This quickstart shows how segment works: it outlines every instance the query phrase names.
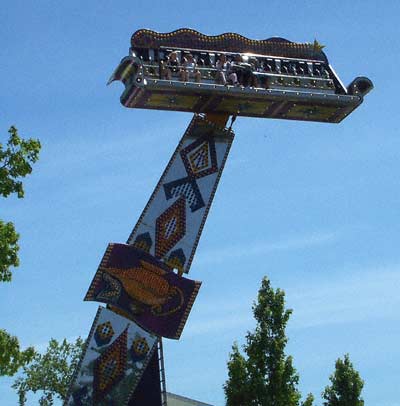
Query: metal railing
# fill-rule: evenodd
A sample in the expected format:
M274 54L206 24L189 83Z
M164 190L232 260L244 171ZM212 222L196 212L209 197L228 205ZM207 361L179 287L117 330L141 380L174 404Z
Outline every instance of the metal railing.
M158 358L160 374L161 399L161 405L163 406L167 406L167 400L166 385L165 370L164 361L163 348L161 336L158 340L157 345Z

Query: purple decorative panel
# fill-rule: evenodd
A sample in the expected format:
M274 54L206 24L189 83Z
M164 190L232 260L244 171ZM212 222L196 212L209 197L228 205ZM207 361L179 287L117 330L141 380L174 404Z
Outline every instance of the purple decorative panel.
M179 338L199 289L201 283L178 275L162 262L151 255L131 245L119 244L110 244L107 249L97 272L92 282L85 299L107 303L123 311L123 314L133 320L147 330L160 336L177 339ZM175 203L186 200L182 198Z
M120 405L126 405L139 382L156 348L157 337L145 331L133 322L126 319L107 309L100 307L98 311L90 332L81 360L73 378L71 386L64 405L84 406L91 405L101 406Z
M178 269L180 273L188 272L211 204L234 136L233 132L218 127L201 116L195 116L189 126L179 144L139 220L129 238L128 243L148 252L173 268Z

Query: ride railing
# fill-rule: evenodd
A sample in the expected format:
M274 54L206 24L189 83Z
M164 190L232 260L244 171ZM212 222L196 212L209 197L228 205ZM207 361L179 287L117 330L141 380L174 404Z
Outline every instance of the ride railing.
M254 77L255 81L246 87L265 89L291 89L296 90L301 89L307 91L315 91L317 90L329 93L335 93L335 84L333 80L329 78L329 74L309 76L304 75L293 75L288 72L282 73L267 72L259 68L258 70L252 69L248 69L248 73ZM182 73L188 69L182 64L171 67L166 63L151 61L142 61L143 73L145 77L160 80L167 80L165 77L165 71L169 69L170 81L182 81ZM220 72L217 68L210 66L195 66L194 69L190 67L190 71L188 83L199 83L219 85L224 86L218 79L218 72ZM201 73L199 79L196 82L194 72L199 72ZM228 73L224 69L222 70L228 80ZM235 85L227 80L226 85ZM242 83L238 83L238 86L244 87Z
M144 76L152 78L157 79L163 79L163 71L166 69L170 69L172 80L179 81L181 77L182 72L189 70L183 64L178 65L173 67L175 69L171 69L167 64L163 65L159 62L146 61L142 64ZM218 70L212 67L203 67L195 66L194 71L200 72L201 76L201 81L215 81ZM194 78L191 74L189 82L194 82ZM189 71L192 72L192 69Z

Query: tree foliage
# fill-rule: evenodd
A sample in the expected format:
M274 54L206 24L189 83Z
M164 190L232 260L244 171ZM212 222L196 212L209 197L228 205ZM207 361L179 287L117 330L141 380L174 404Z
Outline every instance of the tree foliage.
M32 169L32 164L38 160L40 148L40 141L32 139L25 140L19 137L17 130L13 125L9 130L9 139L4 147L0 142L0 196L7 198L11 193L16 193L19 199L24 196L24 191L21 179L31 173ZM11 376L15 374L19 368L28 363L32 360L35 354L33 347L30 347L23 351L21 351L18 339L2 329L0 329L0 376L6 375ZM18 242L19 236L11 222L5 222L0 219L0 282L7 282L11 281L12 275L10 268L19 266L18 253L19 249Z
M232 345L232 351L229 356L228 367L228 380L224 386L225 394L228 405L250 405L252 401L251 385L247 373L247 363L245 358L240 352L239 348L236 342Z
M56 339L51 339L44 354L36 353L32 362L28 365L23 367L22 375L18 377L12 386L18 392L19 402L20 406L26 405L27 399L28 392L40 392L42 396L39 401L40 406L53 405L55 398L65 400L70 382L73 374L77 366L83 349L84 342L79 336L75 342L70 343L64 339L60 344Z
M5 376L3 375L11 376L15 374L20 367L32 361L35 355L35 351L33 347L29 347L23 351L20 350L20 345L17 337L11 335L4 330L0 329L0 376Z
M354 368L351 362L348 354L345 354L344 359L338 359L335 364L335 371L330 377L331 385L327 386L322 394L322 396L325 401L323 406L364 406L364 401L361 397L361 393L364 383L359 374Z
M15 230L13 223L9 222L5 223L0 218L0 282L7 282L11 281L12 275L10 268L13 267L17 267L19 264L18 253L19 249L18 242L19 235Z
M301 406L313 406L314 402L314 396L310 393L309 393L306 398L302 403Z
M22 182L20 178L23 178L32 172L32 164L38 160L41 146L40 142L35 139L29 139L25 140L20 137L17 130L13 125L8 131L10 135L5 148L0 142L0 195L6 197L13 193L17 194L18 198L24 197L24 191Z
M18 198L24 197L24 191L21 179L25 177L32 172L32 166L38 159L41 146L39 141L35 139L29 139L25 140L20 137L16 128L12 125L9 130L9 139L4 147L0 142L0 196L7 197L11 194L16 193ZM3 222L0 218L0 282L7 282L11 281L12 275L10 268L19 266L18 255L19 248L18 243L19 236L11 222Z
M252 405L289 406L298 406L301 395L297 388L299 377L292 363L292 357L285 355L285 347L288 340L285 334L285 330L292 311L285 308L285 293L278 288L275 292L267 278L263 278L257 301L253 306L253 313L257 323L254 331L246 334L246 343L243 347L245 356L241 354L237 345L233 345L228 364L228 379L224 386L225 394L228 406Z

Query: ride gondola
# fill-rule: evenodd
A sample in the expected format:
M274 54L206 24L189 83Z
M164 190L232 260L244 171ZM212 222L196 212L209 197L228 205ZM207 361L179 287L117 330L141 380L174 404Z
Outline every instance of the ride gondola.
M169 110L230 115L339 123L362 103L364 97L374 86L367 77L358 77L345 87L330 64L319 43L294 43L282 38L272 38L264 40L251 40L238 34L228 33L216 36L208 36L191 29L182 29L169 33L158 33L144 28L132 34L130 55L122 59L109 81L120 80L126 86L120 101L126 107L137 108Z

